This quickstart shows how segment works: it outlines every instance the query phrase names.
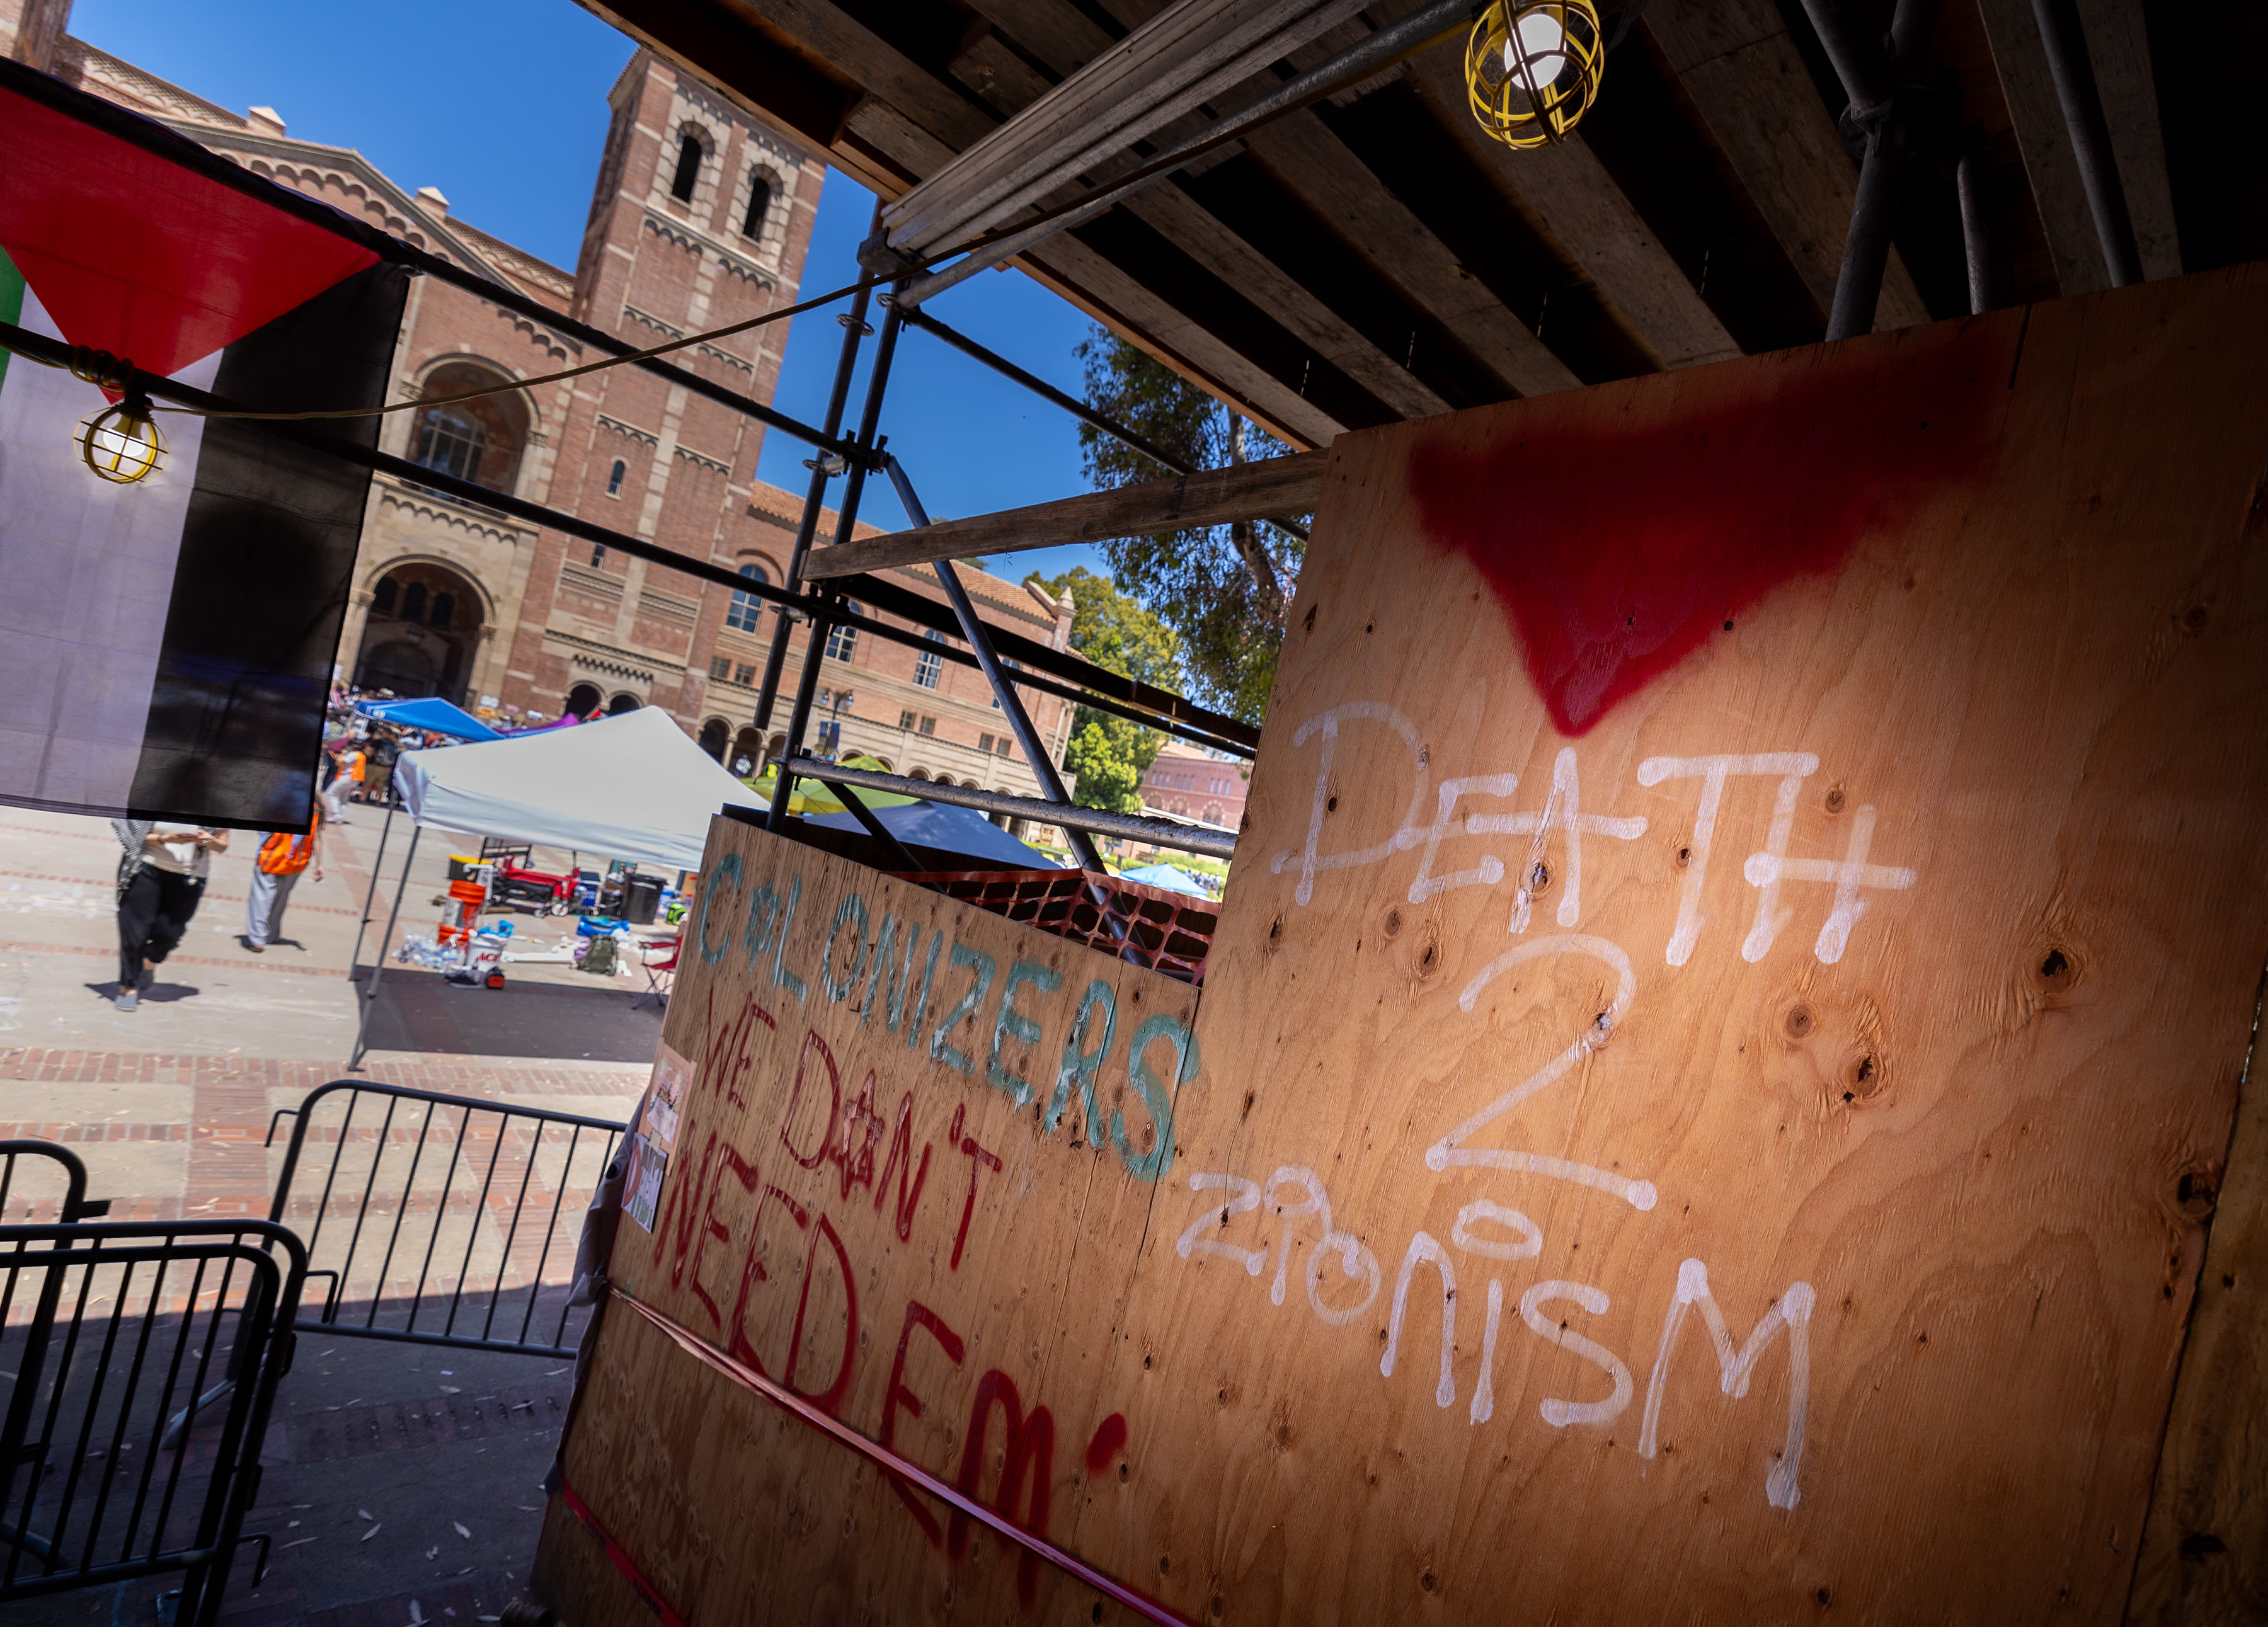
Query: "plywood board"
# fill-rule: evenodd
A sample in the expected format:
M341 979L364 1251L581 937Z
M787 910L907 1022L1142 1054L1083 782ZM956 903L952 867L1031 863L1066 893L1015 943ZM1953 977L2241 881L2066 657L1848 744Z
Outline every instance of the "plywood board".
M1088 1479L1114 1467L1126 1428L1098 1382L1158 1180L1173 1165L1174 1100L1198 1061L1190 1042L1194 989L745 825L717 822L664 1038L692 1067L651 1232L624 1219L610 1271L637 1299L1032 1528L1060 1537ZM1058 1589L1052 1572L1011 1555L767 1402L703 1367L619 1306L605 1324L567 1454L568 1479L672 1605L694 1621L897 1619L916 1596L1006 1615ZM554 1520L562 1576L588 1535Z
M732 939L674 1002L670 1042L703 1063L654 1253L632 1226L615 1262L631 1290L720 1344L735 1326L777 1376L809 1285L795 1386L821 1392L849 1348L839 1416L879 1438L901 1336L923 1415L894 1414L894 1445L951 1478L983 1374L998 1371L1053 1423L1049 1536L1195 1622L2117 1620L2125 1606L2224 1160L2268 935L2268 569L2254 514L2267 434L2268 274L2254 268L1620 383L1342 438L1336 445L1173 1121L1170 1161L1146 1167L1045 1116L1076 987L1110 981L1118 1004L1187 1020L1189 993L848 865L733 829ZM1095 1620L1096 1596L929 1526L867 1467L616 1318L567 1451L571 1477L693 1620ZM968 1074L939 1067L819 981L836 914L836 983L851 960L852 891L867 911L1064 972L1064 991L1018 995L1041 1027L1031 1102L985 1083L999 984L976 1012ZM837 1162L802 1166L841 1111L792 1083L806 1029L825 1036L848 1100L870 1066L886 1131L903 1092L938 1159L906 1239ZM795 1001L743 941L750 897L805 887L784 963L811 991ZM1009 1174L980 1179L961 1269L951 1265L969 1165L939 1123L957 1109ZM711 1128L758 1172L682 1204ZM747 1054L714 1036L750 993L771 1003ZM776 1181L812 1223L740 1196ZM983 1496L999 1485L997 1432L973 1459ZM958 1365L917 1318L917 1300L963 1342ZM747 1257L774 1267L739 1309Z

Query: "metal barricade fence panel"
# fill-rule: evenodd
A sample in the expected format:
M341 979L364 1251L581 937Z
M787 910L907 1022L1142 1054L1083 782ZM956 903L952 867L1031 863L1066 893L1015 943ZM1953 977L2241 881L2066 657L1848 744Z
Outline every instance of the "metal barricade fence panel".
M70 1149L55 1143L28 1139L0 1139L0 1224L65 1223L99 1217L108 1211L108 1200L87 1200L85 1194L87 1177L84 1162Z
M279 1380L288 1366L306 1258L296 1236L267 1222L121 1223L0 1226L0 1601L181 1572L179 1622L213 1621L248 1508L258 1491L260 1454Z
M270 1125L269 1145L286 1116L294 1121L279 1169L270 1220L291 1227L304 1240L319 1290L301 1326L340 1334L557 1356L571 1354L587 1314L567 1304L582 1218L625 1127L608 1120L358 1080L338 1080L316 1088L295 1108L279 1109Z

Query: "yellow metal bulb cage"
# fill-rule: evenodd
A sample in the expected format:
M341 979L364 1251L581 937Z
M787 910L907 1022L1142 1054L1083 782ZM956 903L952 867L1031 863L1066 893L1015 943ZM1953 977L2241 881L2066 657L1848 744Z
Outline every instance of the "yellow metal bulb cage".
M83 422L78 439L83 461L98 477L114 483L134 483L163 468L167 449L144 401L131 400L102 410Z
M1595 100L1603 70L1604 52L1600 18L1591 0L1495 0L1476 20L1467 44L1464 64L1470 108L1482 127L1494 138L1515 149L1532 149L1563 139Z

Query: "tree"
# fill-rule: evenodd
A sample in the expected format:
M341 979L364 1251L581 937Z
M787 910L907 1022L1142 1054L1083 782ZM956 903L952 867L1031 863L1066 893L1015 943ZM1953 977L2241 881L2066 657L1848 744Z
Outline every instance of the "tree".
M1263 718L1304 551L1302 538L1277 523L1263 520L1116 540L1101 545L1117 585L1136 595L1181 637L1182 659L1197 699L1254 724ZM1287 446L1145 353L1099 327L1077 351L1086 368L1086 396L1090 404L1195 468L1217 467L1286 453ZM1080 431L1084 462L1090 483L1101 490L1169 476L1174 472L1088 425Z
M1028 578L1054 598L1069 590L1075 607L1070 637L1071 647L1106 670L1164 688L1178 689L1182 681L1176 636L1172 629L1109 581L1079 566L1050 579L1035 573ZM1077 804L1123 814L1139 812L1138 783L1155 758L1164 738L1154 729L1091 708L1080 707L1075 713L1064 764L1075 775Z

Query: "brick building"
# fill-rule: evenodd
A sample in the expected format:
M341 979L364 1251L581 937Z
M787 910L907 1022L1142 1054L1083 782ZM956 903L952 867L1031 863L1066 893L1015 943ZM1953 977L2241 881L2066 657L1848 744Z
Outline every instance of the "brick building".
M403 188L354 151L295 139L272 107L233 114L63 33L67 3L0 0L0 46L77 86L150 116L234 161L638 347L727 325L795 300L826 167L805 151L641 48L608 93L613 114L577 267L571 274L454 217L439 188ZM755 599L382 474L375 477L339 660L342 676L364 684L545 716L659 706L722 762L777 752L806 651L798 629L769 740L751 725L775 618ZM783 580L803 498L755 479L763 426L632 366L388 417L379 444L388 453L770 582ZM844 755L869 753L902 773L1027 795L1040 794L980 674L930 654L841 629L828 642L819 693ZM571 336L456 287L425 277L413 282L398 348L393 400L414 401L556 372L596 358ZM788 333L783 322L678 353L676 363L761 401L772 397ZM988 619L1062 648L1072 610L1008 581L966 570L967 585ZM1027 691L1034 724L1059 761L1071 708ZM927 567L892 574L926 597L944 597Z
M1240 827L1248 791L1248 767L1236 759L1207 755L1183 747L1161 750L1137 788L1147 812L1166 814L1234 830Z

